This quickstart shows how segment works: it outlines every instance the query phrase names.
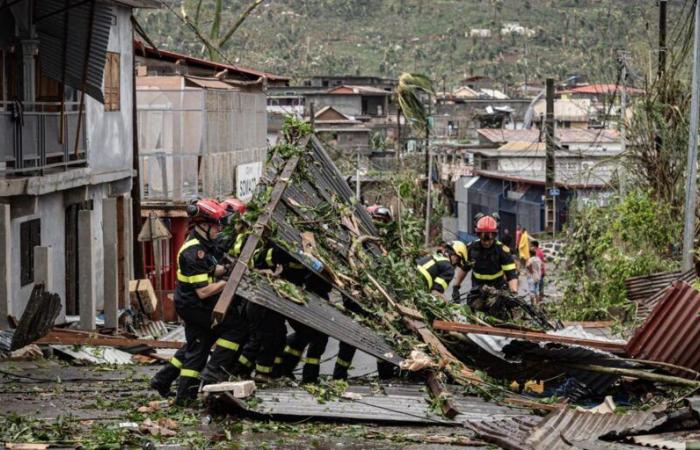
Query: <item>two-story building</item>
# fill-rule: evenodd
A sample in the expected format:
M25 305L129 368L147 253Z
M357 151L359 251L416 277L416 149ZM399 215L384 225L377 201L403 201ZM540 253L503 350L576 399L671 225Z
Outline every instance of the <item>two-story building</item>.
M63 304L60 319L79 314L81 329L94 329L98 312L104 311L106 327L116 326L118 307L126 304L128 281L132 276L132 196L134 121L134 86L132 8L158 6L154 0L19 0L0 5L0 213L0 326L6 326L8 314L19 318L23 312L34 284L40 282L59 295Z

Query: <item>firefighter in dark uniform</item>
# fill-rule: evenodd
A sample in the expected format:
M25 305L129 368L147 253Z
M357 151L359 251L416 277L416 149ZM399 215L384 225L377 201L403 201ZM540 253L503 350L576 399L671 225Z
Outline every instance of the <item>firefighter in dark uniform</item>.
M337 356L333 372L333 379L347 379L349 370L356 352L356 348L343 342L340 342ZM387 207L380 205L373 205L366 208L374 223L381 233L386 230L392 224L393 220L391 212ZM391 379L395 374L395 366L385 361L377 359L378 378L383 379ZM346 309L356 314L361 315L366 314L354 302L348 301L344 301L344 305Z
M514 259L509 248L496 239L498 228L497 220L490 216L482 216L477 223L475 231L479 239L470 243L467 250L467 267L472 273L472 287L468 299L469 306L478 309L482 309L479 300L482 296L481 286L489 286L499 289L503 289L507 287L513 292L518 293L518 278ZM463 275L455 281L454 289L457 289L466 275L466 270Z
M244 345L248 341L249 329L244 315L246 300L239 296L235 296L234 301L227 313L222 324L217 327L219 336L216 341L208 363L201 374L202 384L210 384L226 380L233 373L234 365L241 353ZM235 256L237 257L247 234L245 222L241 219L246 210L246 204L235 198L229 198L220 203L228 212L228 225L226 233L221 233L218 240L220 256L223 260L225 254L229 253L232 248L236 246Z
M190 234L179 250L177 257L177 279L175 295L175 305L177 313L184 322L186 342L183 350L176 354L177 363L180 367L180 381L178 385L176 400L176 404L185 404L196 399L199 383L199 375L206 363L211 347L218 337L211 326L211 314L220 293L224 289L226 282L214 280L227 272L227 268L219 264L215 256L218 250L216 240L225 223L227 212L217 201L204 199L188 206L187 211L193 225ZM171 363L155 375L151 384L161 388L166 384L172 383L171 370L176 365Z
M425 281L428 291L434 291L443 296L447 290L450 283L454 277L455 273L455 268L464 267L467 259L467 247L462 241L454 241L450 243L442 245L440 249L435 254L421 257L416 260L417 270Z

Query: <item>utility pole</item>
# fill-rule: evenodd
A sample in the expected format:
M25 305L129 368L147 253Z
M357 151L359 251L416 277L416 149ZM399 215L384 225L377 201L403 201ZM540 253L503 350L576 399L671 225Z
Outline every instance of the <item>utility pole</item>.
M551 231L553 235L556 233L556 201L559 194L555 180L555 145L554 100L554 78L546 78L546 113L545 120L546 154L545 193L545 227L546 231Z
M360 175L360 151L359 147L356 147L356 193L356 197L358 204L361 203L361 187L360 182L361 184Z
M430 220L432 204L431 206L432 184L432 159L430 153L430 145L429 141L430 133L430 118L432 113L431 102L431 97L429 94L428 99L428 118L426 122L426 128L425 132L426 136L425 143L427 179L427 185L426 206L425 217L426 221L425 226L425 242L426 248L429 244L430 238Z
M312 130L313 131L315 127L315 102L310 102L309 109L310 118L309 122Z
M619 126L620 126L621 152L624 161L626 153L626 107L627 103L626 86L627 69L626 66L626 52L620 52L620 61L622 66L621 71L621 102ZM620 169L620 192L622 196L626 195L627 187L627 181L626 168L623 163Z
M698 132L700 80L700 2L696 2L695 9L694 49L693 60L691 110L690 116L686 189L685 210L683 242L682 267L684 271L691 269L693 262L693 245L695 230L695 219L697 184L697 154Z
M663 75L666 69L666 62L667 50L666 46L667 26L667 0L659 0L659 43L658 68L657 72L658 78L662 78Z

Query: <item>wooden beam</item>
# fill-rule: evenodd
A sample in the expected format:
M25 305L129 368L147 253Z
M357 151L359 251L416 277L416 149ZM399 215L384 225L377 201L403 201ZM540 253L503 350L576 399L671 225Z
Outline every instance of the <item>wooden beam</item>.
M222 323L225 316L232 302L237 289L243 277L246 273L248 269L248 263L253 256L255 250L262 237L263 233L271 219L272 215L280 200L299 161L300 156L292 156L287 161L281 173L278 177L271 194L270 201L263 212L258 218L253 227L252 232L246 240L240 255L237 260L225 287L214 309L212 316L212 326ZM308 138L298 145L305 147Z
M144 345L155 348L165 348L178 349L185 344L182 342L154 340L152 339L133 339L100 335L96 333L79 333L67 332L66 330L54 329L48 334L33 343L40 344L73 345L107 346L114 347L130 347L138 345Z
M552 335L544 333L517 330L466 324L436 320L433 323L433 328L444 331L451 331L463 333L468 333L492 335L520 339L532 342L550 342L589 347L598 349L618 354L625 354L625 344L566 336Z
M441 377L438 373L432 372L427 379L427 384L433 397L439 401L444 416L452 420L459 412L450 398L448 391L442 382Z

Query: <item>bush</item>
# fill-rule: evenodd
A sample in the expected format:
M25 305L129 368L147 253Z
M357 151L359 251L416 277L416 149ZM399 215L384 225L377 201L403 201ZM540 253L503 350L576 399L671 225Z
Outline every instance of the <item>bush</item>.
M608 206L580 205L572 207L575 212L569 223L570 227L566 234L566 244L564 252L565 270L562 278L564 295L563 301L555 306L558 317L565 320L601 320L614 318L621 310L629 312L633 307L626 299L625 278L676 269L679 262L673 259L672 249L680 239L682 227L679 217L674 217L669 205L655 202L646 192L633 192L622 198L613 198Z

